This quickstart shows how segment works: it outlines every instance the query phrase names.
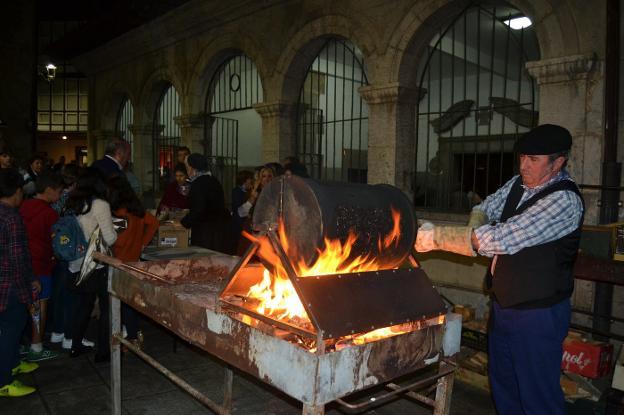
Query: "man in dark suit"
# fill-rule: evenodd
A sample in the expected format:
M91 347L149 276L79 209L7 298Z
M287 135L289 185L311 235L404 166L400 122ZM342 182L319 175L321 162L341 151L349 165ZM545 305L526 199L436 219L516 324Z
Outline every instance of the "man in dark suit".
M105 149L105 156L101 159L97 160L92 163L91 167L94 167L100 171L104 180L113 176L124 175L123 171L130 157L130 147L127 142L119 138L115 138L108 143Z

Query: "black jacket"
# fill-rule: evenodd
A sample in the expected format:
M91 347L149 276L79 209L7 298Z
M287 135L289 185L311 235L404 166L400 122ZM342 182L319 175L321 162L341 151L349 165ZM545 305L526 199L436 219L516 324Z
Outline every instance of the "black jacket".
M121 170L116 162L110 158L105 156L101 159L97 160L92 163L91 167L93 167L100 171L103 179L106 180L114 176L124 175L123 171Z
M231 237L231 217L229 211L225 208L224 191L219 181L211 175L203 175L192 181L188 196L189 212L181 221L183 226L191 229L191 244L226 253L230 253L232 248Z

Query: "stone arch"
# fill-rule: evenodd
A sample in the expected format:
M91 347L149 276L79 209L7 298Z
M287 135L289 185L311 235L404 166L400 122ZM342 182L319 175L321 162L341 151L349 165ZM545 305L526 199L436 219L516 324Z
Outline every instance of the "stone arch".
M449 23L473 2L469 0L444 0L416 4L397 27L391 37L388 50L396 51L388 58L391 63L387 66L394 69L388 74L387 82L397 82L404 86L417 87L416 69L419 59L425 51L430 40L441 23ZM553 11L554 7L549 0L504 0L531 18L534 23L540 51L541 59L580 53L580 42L577 28L569 7L560 7Z
M112 86L105 89L105 95L102 100L103 104L102 107L102 111L99 115L100 120L100 128L104 130L115 131L118 113L121 105L125 99L129 99L133 106L136 106L137 102L136 98L129 88L125 88L120 82L115 82Z
M151 73L145 80L141 89L140 97L138 101L135 105L135 123L138 125L147 125L153 121L154 113L159 100L166 86L170 84L174 86L180 97L182 107L187 99L182 92L184 89L184 83L181 77L174 71L166 67L160 67Z
M248 36L230 32L218 36L206 46L192 67L193 71L190 75L187 89L185 95L187 99L183 106L183 113L198 113L204 111L206 95L211 81L220 65L232 57L242 53L250 58L256 66L262 83L263 93L266 93L265 81L269 75L270 66L267 62L271 61L265 48Z
M371 24L367 25L358 23L354 18L349 18L339 15L327 15L312 21L301 28L295 33L289 36L291 40L287 44L279 58L276 65L274 84L267 88L268 92L279 94L271 98L288 103L297 103L300 87L307 74L307 70L323 46L328 37L335 36L349 40L360 49L366 59L373 55L377 47L374 36L370 32L362 29L368 27L375 27Z

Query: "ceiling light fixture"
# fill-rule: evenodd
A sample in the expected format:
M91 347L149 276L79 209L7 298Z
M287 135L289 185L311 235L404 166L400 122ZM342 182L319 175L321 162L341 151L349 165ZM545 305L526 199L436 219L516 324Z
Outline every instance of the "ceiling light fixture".
M52 63L48 63L45 67L45 73L43 74L46 80L50 82L50 81L54 80L54 79L56 75L56 71L57 67L53 64Z
M507 25L512 29L517 30L523 29L528 27L532 25L532 22L529 17L523 16L519 17L517 17L506 20L503 22Z
M61 140L66 140L69 138L65 135L64 134L61 138L63 139Z

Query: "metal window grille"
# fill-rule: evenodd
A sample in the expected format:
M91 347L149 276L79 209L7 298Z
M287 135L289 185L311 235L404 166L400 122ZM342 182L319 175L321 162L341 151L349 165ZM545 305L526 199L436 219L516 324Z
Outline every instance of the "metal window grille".
M37 131L44 132L86 132L88 127L88 88L87 79L81 74L68 62L62 62L54 61L57 67L55 79L50 82L42 79L38 79L37 86ZM52 43L62 38L65 34L79 26L82 22L74 21L41 21L38 25L38 50L43 50ZM40 73L45 71L44 66L51 62L39 60L37 69Z
M418 106L416 121L416 167L414 191L415 205L424 208L459 212L468 210L511 178L517 169L517 159L514 150L517 137L536 124L538 116L536 110L537 100L535 83L525 69L525 61L539 59L537 40L532 26L517 31L504 22L521 15L519 11L509 6L493 6L484 4L472 4L447 27L442 27L430 43L428 52L420 63L420 88L425 93Z
M329 38L309 68L301 89L297 113L296 149L298 158L305 164L311 177L323 180L350 182L367 182L368 124L368 107L358 92L359 87L368 83L361 51L347 40Z
M248 154L250 152L239 152L239 141L248 149L256 147L260 149L261 131L261 118L253 109L253 104L263 101L263 93L261 79L256 67L252 60L245 55L237 55L224 62L215 73L209 87L205 105L207 115L205 129L205 153L208 158L213 175L218 178L223 185L228 203L230 196L229 190L235 186L235 179L239 165L250 167L260 164L259 151Z
M37 96L37 131L63 132L87 132L88 118L88 94L87 79L83 77L77 77L73 74L67 74L57 68L57 77L51 82L38 80Z
M127 97L122 103L118 112L115 133L116 136L122 138L130 144L131 149L132 161L134 161L135 152L134 151L134 144L133 135L129 127L133 122L133 115L134 111L133 106L129 99Z
M173 85L169 85L164 91L158 103L154 119L153 133L154 151L154 187L156 190L165 188L167 182L171 180L173 176L173 171L176 161L176 150L180 143L180 128L175 121L174 118L181 115L181 108L179 96Z

